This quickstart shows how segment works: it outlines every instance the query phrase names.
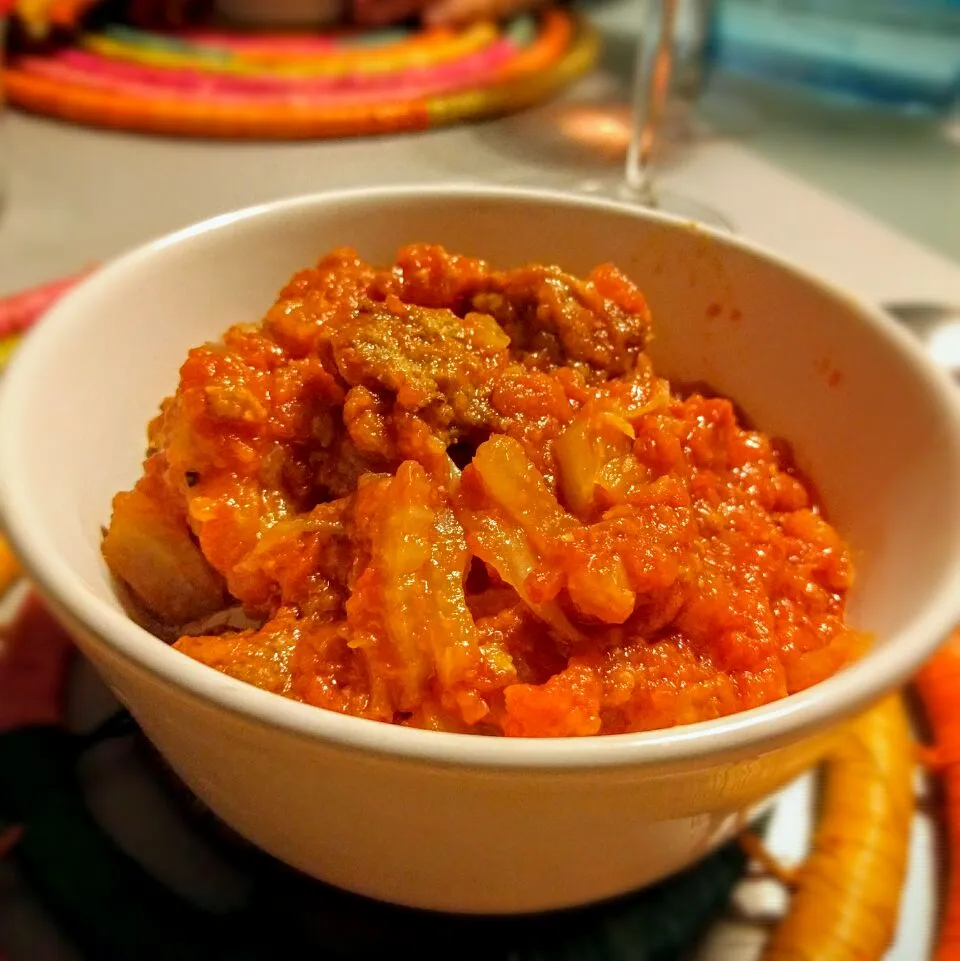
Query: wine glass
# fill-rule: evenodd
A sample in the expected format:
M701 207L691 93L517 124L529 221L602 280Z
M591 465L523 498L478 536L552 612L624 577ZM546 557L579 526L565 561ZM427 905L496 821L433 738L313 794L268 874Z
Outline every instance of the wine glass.
M678 44L677 29L681 0L642 0L643 10L633 72L630 132L623 171L620 176L592 178L578 182L574 188L581 191L608 196L729 230L732 226L721 213L693 198L660 189L656 179L655 158L666 122L669 97L673 86ZM684 100L690 101L699 93L707 50L713 6L710 0L689 0L691 6L685 10L691 16L693 77L682 78L688 87ZM689 119L681 116L681 124Z
M463 162L469 170L468 176L487 182L523 183L565 192L586 193L656 209L690 220L732 231L731 224L720 212L693 198L662 189L656 177L662 148L701 142L721 131L701 116L699 106L713 52L714 0L635 0L641 11L629 21L603 24L620 35L636 36L630 96L624 99L621 87L609 94L613 70L592 75L568 97L560 98L535 110L521 112L497 124L476 129L477 149L454 154L438 145L438 160L446 168Z

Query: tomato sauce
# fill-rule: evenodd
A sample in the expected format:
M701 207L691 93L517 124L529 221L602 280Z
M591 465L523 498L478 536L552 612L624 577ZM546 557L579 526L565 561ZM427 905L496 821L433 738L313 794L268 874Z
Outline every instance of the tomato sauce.
M402 249L393 266L376 268L344 248L292 277L260 324L234 326L219 340L190 350L175 391L149 426L149 451L137 486L116 496L102 551L118 581L160 634L173 634L182 653L250 684L327 709L419 728L526 737L595 735L661 728L720 717L784 697L827 678L865 649L864 636L845 625L844 608L853 573L849 548L820 512L810 483L794 469L787 448L746 424L729 399L675 389L655 372L645 350L651 334L651 315L641 292L611 265L600 266L583 279L537 264L505 271L419 243ZM222 614L241 612L248 626L227 626Z

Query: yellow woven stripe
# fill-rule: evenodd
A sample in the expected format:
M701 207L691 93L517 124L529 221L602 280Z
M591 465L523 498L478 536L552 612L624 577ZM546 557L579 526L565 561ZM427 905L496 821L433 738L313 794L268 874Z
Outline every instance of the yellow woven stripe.
M80 38L81 47L109 58L167 69L187 69L225 75L244 76L268 76L296 78L340 76L349 73L373 74L428 67L460 59L493 43L499 34L492 23L479 23L450 38L432 45L419 44L399 45L381 50L373 48L325 54L309 61L276 63L266 69L262 64L241 59L219 60L168 50L136 46L102 36L89 34Z

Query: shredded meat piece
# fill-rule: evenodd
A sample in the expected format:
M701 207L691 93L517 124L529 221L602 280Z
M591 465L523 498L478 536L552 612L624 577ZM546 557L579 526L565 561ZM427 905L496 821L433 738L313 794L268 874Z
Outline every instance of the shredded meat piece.
M452 437L467 429L491 425L495 417L490 404L493 377L510 361L506 351L509 341L503 330L487 315L472 312L461 318L448 309L408 306L392 295L383 303L363 307L337 328L331 339L333 354L341 376L350 385L388 392L399 409L420 414L439 430L447 430Z
M551 371L564 366L583 366L593 374L616 376L631 371L647 344L651 329L650 313L644 298L631 283L610 265L597 268L583 281L552 267L531 267L491 275L485 287L472 298L473 308L493 316L510 337L513 355L530 365Z

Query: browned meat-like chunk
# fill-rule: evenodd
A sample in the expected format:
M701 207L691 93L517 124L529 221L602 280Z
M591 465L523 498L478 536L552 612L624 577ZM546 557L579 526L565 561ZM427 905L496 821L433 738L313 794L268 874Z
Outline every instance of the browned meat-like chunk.
M645 299L636 287L614 267L605 265L594 269L585 280L579 280L554 267L534 266L492 275L485 288L472 298L473 308L493 316L510 337L512 355L545 369L579 364L607 376L621 375L633 368L650 338L651 317Z
M332 331L331 342L338 370L348 384L391 392L399 409L420 412L438 427L460 426L470 428L488 424L492 417L489 401L492 377L509 363L507 336L489 316L473 312L461 318L449 310L408 306L391 295L384 304L370 302Z

